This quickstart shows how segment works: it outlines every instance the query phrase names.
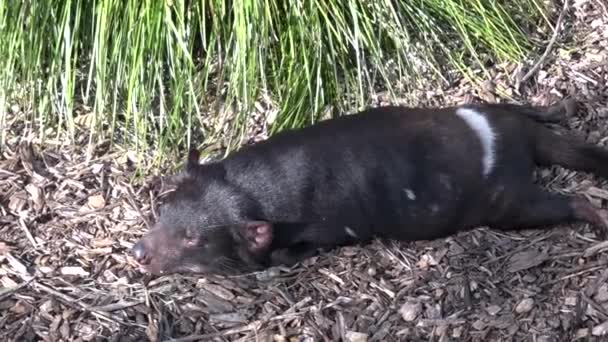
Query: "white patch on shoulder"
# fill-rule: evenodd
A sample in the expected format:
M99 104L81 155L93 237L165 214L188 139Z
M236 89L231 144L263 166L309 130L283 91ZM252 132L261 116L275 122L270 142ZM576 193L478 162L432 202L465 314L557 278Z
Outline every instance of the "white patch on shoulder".
M456 114L464 120L477 134L481 141L483 152L482 165L483 163L483 176L489 176L496 161L495 156L495 141L496 135L485 115L473 109L461 107L456 110Z
M410 189L406 189L408 188L402 190L405 191L406 195L407 195L408 199L413 200L417 199L416 198L416 196L414 192Z
M353 231L350 227L346 226L345 228L345 232L352 237L356 238L358 237L354 230Z

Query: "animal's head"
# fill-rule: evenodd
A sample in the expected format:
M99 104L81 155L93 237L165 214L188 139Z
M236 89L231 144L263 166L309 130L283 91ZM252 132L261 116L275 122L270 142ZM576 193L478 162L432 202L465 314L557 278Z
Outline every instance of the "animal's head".
M256 205L243 191L227 182L225 169L221 163L199 164L199 152L193 149L189 154L186 169L173 178L174 191L169 194L160 207L158 220L147 234L133 246L132 256L149 272L155 275L173 273L214 273L225 274L245 271L259 268L267 256L273 239L273 228L271 224L256 217L257 212Z

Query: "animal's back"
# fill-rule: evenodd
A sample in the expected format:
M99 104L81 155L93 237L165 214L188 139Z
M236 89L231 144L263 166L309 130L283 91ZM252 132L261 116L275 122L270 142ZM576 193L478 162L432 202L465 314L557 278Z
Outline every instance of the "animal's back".
M467 206L481 198L489 178L483 176L483 162L484 146L478 134L465 119L455 114L454 108L434 109L407 109L399 107L384 107L319 123L310 127L281 134L235 153L225 161L231 178L259 200L269 220L296 222L311 222L321 221L347 223L361 235L371 235L380 230L414 238L425 238L429 233L444 234L452 227L466 221ZM524 143L520 140L505 142L509 144ZM497 164L495 168L508 167L508 164Z

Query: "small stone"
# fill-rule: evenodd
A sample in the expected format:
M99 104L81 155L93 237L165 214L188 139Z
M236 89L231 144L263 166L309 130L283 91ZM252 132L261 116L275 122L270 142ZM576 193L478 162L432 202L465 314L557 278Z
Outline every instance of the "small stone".
M530 283L532 283L536 281L537 279L537 277L531 274L526 274L523 278L524 281Z
M500 307L496 305L490 305L490 306L486 308L486 310L490 315L494 316L499 312L501 311L501 307Z
M104 207L105 205L105 200L103 196L101 195L93 195L88 198L88 204L90 208L95 209L99 209Z
M399 311L402 316L403 319L408 322L414 321L420 313L422 309L422 304L416 301L409 301L404 304L401 307Z
M456 338L460 338L461 337L463 332L463 328L461 327L458 327L454 328L452 333L452 337Z
M530 311L531 311L534 306L534 300L531 298L526 298L524 299L518 303L515 309L516 312L521 314L522 313L526 313Z
M351 331L347 331L345 335L346 341L351 342L367 342L368 338L368 335L364 333L357 332Z
M599 287L599 288L596 295L595 296L595 300L599 302L604 302L608 301L608 284L604 284Z
M438 336L444 336L447 334L448 326L449 325L440 325L436 327L435 331L435 335Z
M486 326L486 324L481 320L476 320L472 325L473 328L477 330L481 330L485 328Z
M565 301L565 305L570 306L575 306L577 302L577 298L575 297L566 297L564 303Z
M561 325L559 319L553 318L549 318L547 321L548 325L555 329L559 328Z
M441 288L439 288L434 291L434 298L436 299L440 299L445 293L445 291Z
M599 142L602 137L601 133L598 131L593 131L589 133L588 137L588 141L592 143L596 143Z
M273 337L273 341L276 342L287 342L287 338L281 335L274 335Z
M367 270L368 275L372 277L374 277L377 273L377 271L375 267L369 267Z

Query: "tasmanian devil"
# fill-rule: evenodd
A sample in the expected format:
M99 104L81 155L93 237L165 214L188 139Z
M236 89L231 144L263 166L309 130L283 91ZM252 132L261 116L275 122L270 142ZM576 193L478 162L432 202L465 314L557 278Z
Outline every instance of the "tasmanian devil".
M412 108L391 106L369 109L359 113L322 121L306 128L280 133L262 142L244 147L220 161L199 165L199 153L194 150L189 153L186 167L175 180L175 188L160 209L159 219L154 228L132 248L133 257L151 273L234 273L264 269L270 265L292 264L316 254L319 250L368 241L373 238L405 240L428 240L447 236L463 230L483 226L504 230L550 227L559 223L579 221L591 223L603 238L608 222L606 214L583 199L549 192L534 184L533 171L535 166L557 165L608 177L608 150L559 134L548 127L547 122L559 121L566 113L573 114L578 104L572 100L565 100L551 106L523 106L511 104L465 105L447 108Z

